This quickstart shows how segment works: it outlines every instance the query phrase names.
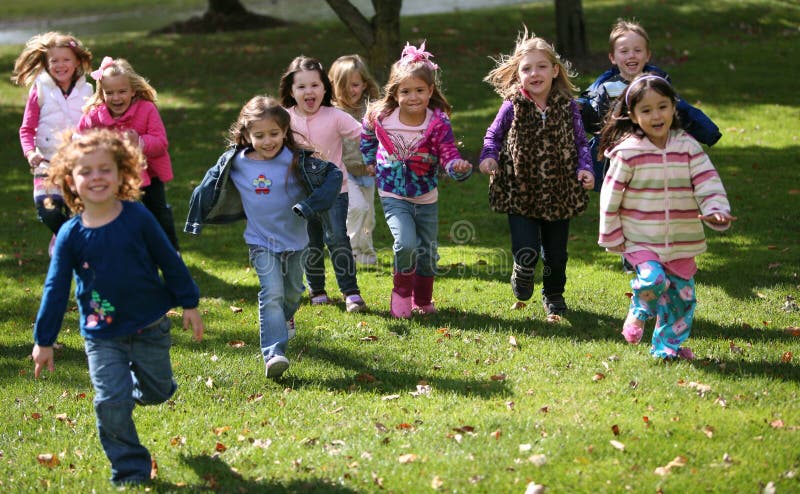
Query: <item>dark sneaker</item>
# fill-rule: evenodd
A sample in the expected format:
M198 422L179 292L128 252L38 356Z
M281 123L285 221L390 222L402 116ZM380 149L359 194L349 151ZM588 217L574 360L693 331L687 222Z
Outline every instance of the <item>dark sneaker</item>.
M553 316L557 316L562 317L566 312L568 308L562 295L554 295L548 296L544 295L543 298L543 305L548 317Z
M533 291L533 287L534 269L530 268L525 268L516 264L515 263L510 281L513 294L519 301L527 301L532 297Z

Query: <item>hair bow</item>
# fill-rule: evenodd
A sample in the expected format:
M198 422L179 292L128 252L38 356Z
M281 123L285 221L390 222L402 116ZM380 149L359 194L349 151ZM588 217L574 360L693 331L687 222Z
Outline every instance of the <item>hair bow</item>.
M407 42L402 52L400 60L401 64L408 64L418 62L422 62L432 70L437 70L439 67L429 59L434 56L425 50L425 42L423 41L418 49Z
M105 56L102 61L99 68L90 74L93 79L97 81L101 80L103 76L103 71L114 63L114 61L111 57Z

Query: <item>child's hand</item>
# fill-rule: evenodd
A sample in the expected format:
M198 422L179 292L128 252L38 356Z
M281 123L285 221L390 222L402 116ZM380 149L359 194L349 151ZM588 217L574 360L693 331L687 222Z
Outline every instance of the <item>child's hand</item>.
M485 174L489 174L493 175L497 172L498 168L498 164L496 160L492 158L486 158L482 160L479 166L479 171Z
M35 365L34 372L34 378L38 379L41 373L42 369L46 366L51 373L54 372L54 355L52 346L39 346L38 344L33 346L32 357Z
M376 174L376 169L375 165L366 165L366 167L367 175L371 176L375 176Z
M595 180L594 175L590 172L586 170L582 170L578 172L578 179L584 189L589 190L593 189Z
M204 326L201 317L197 308L188 309L184 308L183 313L183 329L186 330L191 327L193 330L193 339L198 342L202 340L204 332Z
M34 173L35 169L44 161L44 157L37 151L33 150L35 151L30 151L26 157L29 163L31 173Z
M455 172L460 173L465 173L469 172L472 168L472 164L465 160L461 159L457 160L454 160L452 168Z
M124 134L129 141L133 144L138 146L142 146L141 145L140 137L136 130L132 129L127 129L124 133Z
M625 251L625 247L624 243L618 245L606 248L607 251L610 252L621 253Z
M724 226L737 219L736 217L732 216L727 213L718 212L706 215L698 214L698 218L703 221L705 221L714 225Z

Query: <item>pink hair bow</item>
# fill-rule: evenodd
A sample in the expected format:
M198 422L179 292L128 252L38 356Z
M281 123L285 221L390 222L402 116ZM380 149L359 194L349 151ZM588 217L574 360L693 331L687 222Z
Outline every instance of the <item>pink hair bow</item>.
M105 56L102 61L99 68L90 74L93 79L97 81L101 80L103 76L103 71L114 63L114 61L111 57Z
M425 50L425 42L423 41L418 49L407 42L402 52L400 60L402 64L406 64L418 62L424 62L424 64L433 70L437 70L439 67L429 59L434 56Z

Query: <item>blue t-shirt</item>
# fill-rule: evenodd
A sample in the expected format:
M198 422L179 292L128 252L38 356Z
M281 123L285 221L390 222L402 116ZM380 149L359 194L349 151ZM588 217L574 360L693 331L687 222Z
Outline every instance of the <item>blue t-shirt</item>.
M95 228L88 228L82 225L81 214L71 218L59 230L44 287L43 296L34 329L34 341L41 346L51 346L55 341L62 324L73 273L76 284L75 294L79 308L81 334L86 338L110 338L129 335L155 322L173 307L196 308L199 302L199 291L188 270L152 214L140 202L123 201L121 213L108 224Z
M309 243L306 220L292 212L292 206L305 197L305 192L295 174L291 172L292 152L284 146L275 158L268 160L255 160L246 157L247 148L236 155L231 168L230 178L240 195L247 220L244 236L245 242L249 245L261 246L274 253L302 251Z

